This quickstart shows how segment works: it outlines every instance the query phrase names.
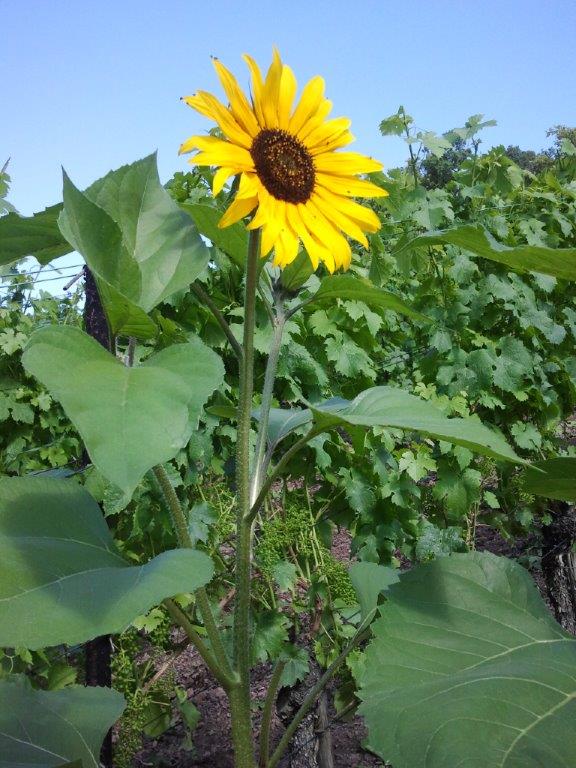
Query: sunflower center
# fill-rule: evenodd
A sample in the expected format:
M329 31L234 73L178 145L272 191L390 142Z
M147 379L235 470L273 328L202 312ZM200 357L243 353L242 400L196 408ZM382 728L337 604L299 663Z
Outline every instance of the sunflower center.
M289 133L280 129L264 129L255 137L250 150L255 166L258 177L267 190L277 199L296 204L306 202L311 196L315 181L315 171L312 156L300 141Z

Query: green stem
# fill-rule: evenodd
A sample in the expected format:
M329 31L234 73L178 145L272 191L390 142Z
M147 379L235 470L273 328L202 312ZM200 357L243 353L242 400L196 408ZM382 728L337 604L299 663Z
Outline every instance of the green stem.
M176 535L178 543L181 548L193 548L193 543L190 536L186 519L176 492L164 467L160 465L156 465L152 471L160 487L166 503Z
M275 479L280 476L295 454L299 452L309 441L326 430L326 428L313 428L309 432L294 443L273 468L263 484L248 514L247 519L251 524L258 513L258 512Z
M243 355L240 373L236 463L237 505L235 586L236 596L234 619L234 657L235 669L240 678L240 687L230 697L233 737L237 768L252 768L254 764L254 755L250 713L250 681L251 647L250 614L252 523L247 519L250 508L250 436L253 387L254 342L257 273L260 245L260 229L250 231L246 271L244 314Z
M241 346L233 334L229 324L220 310L211 298L200 285L193 283L191 286L191 290L212 313L229 341L231 347L240 362L243 356L243 351Z
M213 655L211 651L205 644L203 640L197 632L192 623L184 611L171 599L164 599L164 605L171 616L185 631L188 637L197 650L207 666L226 691L230 691L237 684L237 680L232 676L224 672Z
M263 709L259 747L259 762L260 768L266 768L268 761L270 752L269 748L271 724L274 706L282 674L286 665L286 661L280 659L276 665L269 684Z
M265 768L274 768L278 764L298 727L315 703L319 695L334 676L351 651L365 638L367 628L373 617L374 611L361 624L351 641L330 666L326 670L315 685L311 688L289 726L288 726L270 760L266 763Z
M277 312L274 324L274 334L267 361L260 411L257 442L255 451L254 468L251 483L250 500L251 506L259 493L266 464L265 460L266 442L271 404L276 373L284 328L286 320L282 307L277 304Z
M163 466L158 465L153 468L153 473L159 484L165 499L177 537L178 543L181 548L193 548L193 543L191 539L185 514L167 473ZM205 588L201 587L195 593L197 602L214 655L222 670L228 676L232 676L232 669L218 630Z
M250 708L250 693L248 689L248 699L246 703L246 695L241 684L228 692L228 696L231 718L232 739L234 748L234 768L256 768Z

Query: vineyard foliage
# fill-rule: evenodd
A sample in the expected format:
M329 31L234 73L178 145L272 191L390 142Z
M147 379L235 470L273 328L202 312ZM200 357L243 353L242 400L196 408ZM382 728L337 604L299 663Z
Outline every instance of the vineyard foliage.
M282 271L260 262L255 324L255 392L251 440L267 418L261 401L271 349L279 353L262 467L280 478L266 489L255 525L252 660L279 663L278 684L292 686L308 674L310 656L327 669L350 643L355 646L376 614L367 653L354 650L340 671L339 708L362 702L373 749L397 768L454 764L491 739L506 745L490 757L490 765L569 765L565 702L575 697L560 670L576 668L575 644L555 625L520 566L491 556L458 554L473 549L477 525L492 524L505 536L533 536L551 519L549 499L576 500L573 414L576 409L576 151L574 131L557 125L553 150L536 155L501 146L482 153L480 137L494 122L477 115L444 136L416 129L403 107L379 126L383 134L405 137L411 154L407 166L370 176L390 194L372 205L383 223L366 252L358 247L347 275L314 274L305 253ZM48 726L31 735L27 750L9 755L14 764L56 747L66 759L48 765L96 765L100 741L122 710L118 693L79 688L77 651L62 648L116 632L115 685L129 703L119 726L126 738L118 766L129 765L143 731L157 736L179 715L192 735L199 715L172 679L153 700L154 667L136 658L141 649L172 647L172 621L204 637L205 602L216 609L223 649L211 637L207 656L227 653L233 635L227 606L235 582L234 485L239 356L244 324L243 291L248 235L242 222L222 230L216 226L234 191L212 195L210 170L177 173L163 188L152 155L108 174L81 192L65 174L63 202L32 217L20 217L6 201L9 180L5 168L0 179L0 420L0 505L0 697L30 711L75 712L74 733L53 734ZM75 250L82 255L97 283L113 346L108 351L83 331L81 288L56 298L34 286L57 257ZM455 731L449 726L450 706L483 718L490 696L504 702L485 731ZM537 724L513 704L542 685L562 691L538 702ZM348 570L330 551L336 530L347 530L355 564ZM533 659L534 649L517 641L521 634L562 646L561 656ZM462 701L414 710L413 704L434 695L442 703L452 685L462 685ZM407 638L418 634L426 670L409 671ZM516 621L500 636L486 617L513 611ZM172 496L188 514L183 532L165 502ZM314 626L310 649L293 642L303 626ZM493 644L511 654L505 669L492 659ZM398 582L396 569L405 558L417 566ZM15 731L3 713L0 744ZM478 614L469 627L459 612L463 606ZM446 639L446 622L467 641ZM532 664L529 680L506 686ZM382 717L393 723L394 732L379 733ZM537 756L532 738L522 737L535 727L539 735ZM96 707L94 722L86 720L86 708ZM507 728L520 734L506 742Z

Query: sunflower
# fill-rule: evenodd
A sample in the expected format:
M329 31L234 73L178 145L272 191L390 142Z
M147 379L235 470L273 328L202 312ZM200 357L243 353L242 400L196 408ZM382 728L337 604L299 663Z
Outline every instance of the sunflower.
M304 88L297 105L292 108L298 85L292 70L282 63L278 52L274 49L273 60L265 79L255 61L248 55L243 56L251 73L252 96L249 102L232 73L217 59L214 64L229 103L227 107L211 94L203 91L182 99L190 106L216 122L225 138L207 135L193 136L182 144L180 153L198 151L189 162L202 166L218 166L213 183L213 194L218 194L231 176L240 175L237 194L218 224L224 228L255 212L248 225L249 229L261 228L261 256L266 257L274 248L274 264L283 268L296 258L301 240L315 269L321 260L330 272L341 267L348 269L351 259L351 249L346 235L369 247L365 232L376 232L381 225L374 211L355 202L352 198L385 196L387 191L356 175L381 170L381 164L373 159L354 152L335 152L355 139L349 131L350 121L346 118L326 119L333 105L324 96L324 80L319 76L312 78Z

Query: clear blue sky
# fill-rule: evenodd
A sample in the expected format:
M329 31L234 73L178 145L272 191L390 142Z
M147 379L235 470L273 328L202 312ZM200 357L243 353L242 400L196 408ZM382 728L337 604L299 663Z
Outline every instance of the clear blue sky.
M0 70L2 74L2 106L0 122L0 164L11 155L12 201L25 216L61 199L61 164L81 189L111 169L158 149L162 181L167 180L174 171L186 169L186 159L177 157L178 145L189 135L209 129L209 122L179 102L179 97L203 88L221 94L209 57L216 54L247 85L248 75L240 54L248 51L266 68L276 43L284 60L292 66L301 85L314 74L323 74L334 106L333 115L349 115L357 139L354 149L376 156L388 167L402 163L407 149L401 140L380 137L377 124L403 103L421 128L441 132L462 124L469 115L479 112L498 120L498 127L485 131L485 146L501 143L536 149L546 146L545 129L558 122L576 126L576 3L572 0L483 0L479 2L448 0L320 0L234 0L162 0L0 0Z

